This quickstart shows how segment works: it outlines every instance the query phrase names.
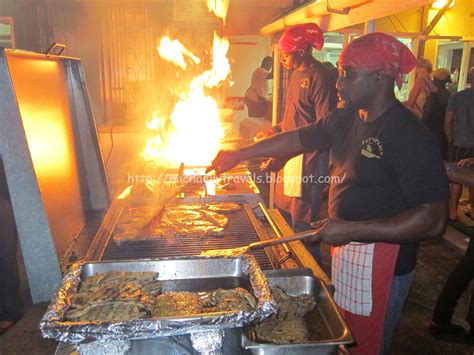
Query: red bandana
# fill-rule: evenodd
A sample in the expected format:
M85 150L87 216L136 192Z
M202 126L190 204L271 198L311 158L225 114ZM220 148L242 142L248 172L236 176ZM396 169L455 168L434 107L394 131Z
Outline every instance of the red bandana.
M322 49L324 42L323 33L319 26L314 23L308 23L300 25L294 26L285 30L282 35L279 41L278 45L279 49L285 52L294 52L300 50L306 50L311 46L318 50Z
M402 82L402 74L407 74L416 66L417 62L416 58L408 48L394 37L383 33L371 33L360 37L352 41L344 48L339 57L339 66L346 67L351 67L357 69L377 70L380 69L384 70L387 75L394 77L398 87L401 88Z

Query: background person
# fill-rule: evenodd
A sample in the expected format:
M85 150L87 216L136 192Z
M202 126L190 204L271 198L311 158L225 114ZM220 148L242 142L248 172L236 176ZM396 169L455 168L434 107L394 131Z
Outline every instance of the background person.
M336 108L337 98L335 83L336 79L330 69L312 56L312 49L320 50L324 44L323 32L314 22L288 28L282 35L278 44L280 55L280 62L285 69L292 71L286 95L285 110L282 122L275 126L271 130L260 132L256 138L267 137L279 132L286 132L319 120ZM319 219L323 196L327 184L316 181L319 176L325 177L329 175L329 152L308 152L291 159L275 159L268 162L266 166L267 170L283 170L280 174L280 178L276 185L275 203L296 232L311 229L310 222ZM307 246L317 261L321 262L319 243Z
M470 330L468 334L462 326L452 323L452 319L453 313L459 299L468 287L470 282L474 279L474 238L471 237L466 252L458 264L449 276L445 285L439 296L434 309L432 323L429 328L430 333L437 339L444 340L463 340L468 344L474 344L474 301L472 298L469 307L467 320L470 326ZM474 158L460 160L458 165L462 167L474 167Z
M262 61L261 66L254 71L251 78L251 86L245 91L244 101L248 110L248 116L251 118L265 118L269 108L269 104L272 100L269 88L268 80L272 78L273 57L267 56Z
M248 117L242 120L239 125L239 134L241 138L253 138L258 131L269 129L271 126L271 106L272 98L270 94L269 81L272 77L273 57L267 56L262 61L261 66L254 71L251 78L251 85L246 91L244 98L245 105L247 105Z
M446 135L444 131L444 118L449 100L452 94L446 87L447 83L451 82L450 74L448 70L443 68L440 68L433 72L433 83L436 88L436 90L429 95L424 106L422 120L430 129L437 138L439 143L443 159L447 161L447 142Z
M471 87L454 94L449 101L446 111L444 126L448 144L448 162L458 162L463 159L474 157L474 67L469 70L468 79ZM449 219L453 221L457 219L457 214L459 202L462 192L462 185L455 183L450 183L450 189L449 212ZM469 196L471 205L474 205L474 188L469 187ZM474 217L469 210L467 216L474 220Z
M427 59L422 59L418 61L416 68L416 80L414 85L411 91L410 91L408 100L405 102L405 106L411 110L420 120L423 116L423 110L426 100L430 93L436 90L436 89L431 79L430 74L432 71L432 63Z

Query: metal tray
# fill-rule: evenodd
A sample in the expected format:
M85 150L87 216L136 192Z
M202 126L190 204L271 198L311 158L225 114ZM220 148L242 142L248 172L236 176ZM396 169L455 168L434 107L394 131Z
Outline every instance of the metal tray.
M64 278L62 286L43 317L40 324L40 328L44 337L58 340L63 342L78 343L87 340L120 339L149 339L159 336L170 336L240 327L265 319L276 311L276 307L269 290L267 282L254 257L247 255L233 258L211 257L186 257L149 260L114 262L100 262L76 264ZM206 313L188 316L154 318L121 322L69 322L63 321L65 313L69 307L71 297L77 292L81 278L108 271L154 271L158 274L157 279L162 282L163 291L208 291L219 288L229 288L242 287L248 289L257 299L257 307L254 311L224 312Z
M289 269L285 270L270 270L264 272L271 287L277 286L281 288L288 294L292 296L303 294L315 295L314 296L318 306L305 317L310 328L310 332L314 341L303 343L281 344L260 342L254 338L251 331L247 329L242 332L242 347L254 354L264 355L275 354L292 354L296 355L313 354L331 354L335 352L340 345L353 343L354 340L348 327L339 313L336 306L325 285L319 280L314 278L310 269Z

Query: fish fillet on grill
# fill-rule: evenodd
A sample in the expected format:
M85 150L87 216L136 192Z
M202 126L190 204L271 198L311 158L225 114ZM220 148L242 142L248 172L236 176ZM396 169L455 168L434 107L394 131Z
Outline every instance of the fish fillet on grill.
M217 212L235 212L241 210L241 205L237 203L228 202L225 202L221 203L211 203L207 204L209 210Z
M151 226L152 234L159 235L164 230L168 230L176 235L214 236L221 236L228 223L228 219L224 216L211 211L204 210L186 209L170 207L166 209L162 218L158 224Z
M241 209L241 205L236 203L211 203L207 204L168 205L163 211L157 208L149 207L131 208L122 214L116 226L113 236L113 240L119 244L125 241L134 241L151 240L162 237L173 237L178 235L204 237L222 237L228 224L228 218L223 214L228 213L232 213Z
M114 235L114 240L119 243L128 240L133 240L136 236L141 234L156 217L160 214L161 210L160 208L141 207L135 207L127 209L123 212L115 228Z

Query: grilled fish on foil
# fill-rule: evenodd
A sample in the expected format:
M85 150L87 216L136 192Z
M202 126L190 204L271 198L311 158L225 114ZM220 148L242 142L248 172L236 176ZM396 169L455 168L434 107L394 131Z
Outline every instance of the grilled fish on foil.
M66 312L66 317L68 320L89 322L92 321L122 321L142 319L151 314L151 308L147 307L146 305L136 301L104 301L91 304L78 309L73 310Z
M171 316L189 315L203 313L203 305L200 297L197 293L181 291L183 292L166 292L156 298L156 302L152 312L153 316L157 318Z
M197 314L202 313L220 312L225 311L251 311L255 309L257 304L253 296L246 290L240 287L233 289L219 289L207 292L200 292L200 293L180 291L181 292L166 292L156 298L156 302L151 315L156 318L171 316L180 316Z
M223 333L225 329L245 326L251 323L262 321L276 311L276 306L265 278L254 256L245 255L233 259L190 257L169 258L147 261L135 261L80 263L73 264L63 280L63 284L56 294L40 322L40 327L43 337L74 344L99 340L130 339L150 339L163 336L178 336L202 331ZM172 318L167 317L159 318L153 316L154 302L150 307L143 297L137 297L135 288L126 286L121 290L128 296L127 300L119 299L113 300L139 308L126 310L126 318L142 318L121 321L101 319L97 321L78 321L75 317L72 322L66 318L66 313L75 311L81 308L92 317L97 310L95 306L91 316L89 309L85 309L88 296L82 288L81 283L87 284L91 287L100 287L104 274L92 276L96 273L95 266L100 270L117 272L130 271L132 277L136 275L135 270L166 270L161 276L155 271L156 278L162 282L163 288L173 287L185 291L188 285L201 296L200 290L188 284L190 267L196 267L196 274L191 279L200 280L207 291L208 268L215 270L217 282L226 283L229 277L242 277L249 282L249 290L258 301L257 307L252 311L226 312L215 312L205 307L203 313ZM82 293L82 304L73 304L76 293ZM121 279L116 275L110 273L105 280ZM152 290L154 295L156 288L144 283L143 288ZM110 307L114 313L117 304L111 303ZM156 301L158 294L149 298ZM96 303L112 302L107 299ZM116 315L108 317L123 319ZM174 270L169 270L170 261ZM125 284L130 283L129 278ZM108 306L104 311L109 311Z
M247 290L240 288L226 290L220 289L204 293L207 297L202 297L198 293L182 291L178 292L168 292L161 294L161 283L155 279L157 275L153 272L127 272L111 271L106 273L96 274L84 280L78 292L73 296L71 306L65 314L66 320L87 322L94 321L122 321L173 316L193 315L203 313L240 310L249 311L255 309L256 305L255 299Z
M256 308L257 304L253 296L246 290L239 287L234 289L220 289L212 291L203 297L203 303L205 308L211 309L216 312L223 311L233 311L237 310L242 311L250 311Z
M66 320L77 321L114 320L127 320L144 318L151 313L154 302L154 298L161 292L161 283L155 279L157 275L155 272L114 272L100 273L84 280L81 285L78 293L73 296L71 306L65 314Z

